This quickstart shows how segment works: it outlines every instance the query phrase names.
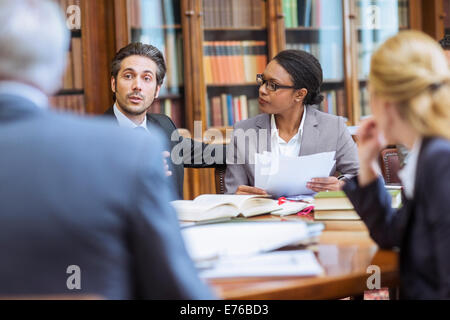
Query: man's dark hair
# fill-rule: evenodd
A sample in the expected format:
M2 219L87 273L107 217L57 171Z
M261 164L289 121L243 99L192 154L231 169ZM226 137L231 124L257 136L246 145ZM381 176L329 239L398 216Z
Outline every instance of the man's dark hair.
M121 65L122 61L126 58L130 56L136 55L146 57L152 60L157 65L157 69L156 76L157 85L162 85L166 72L166 66L163 54L161 52L159 49L152 45L146 44L139 42L135 42L128 45L119 50L112 61L111 66L111 76L117 80L117 76L119 72ZM114 97L115 100L115 94Z
M323 75L321 66L318 60L308 52L300 50L284 50L277 54L273 59L289 73L296 89L306 88L308 92L304 100L305 105L317 105L321 103L324 97L320 93L320 88L323 81Z
M446 34L443 39L442 38L439 42L443 49L446 50L450 50L450 34Z

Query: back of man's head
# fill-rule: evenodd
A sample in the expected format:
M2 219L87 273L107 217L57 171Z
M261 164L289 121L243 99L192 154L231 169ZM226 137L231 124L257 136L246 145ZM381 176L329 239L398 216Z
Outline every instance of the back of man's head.
M69 45L70 34L65 24L61 10L55 2L48 0L0 0L0 80L19 81L37 87L47 94L52 94L59 89L66 64L66 56Z

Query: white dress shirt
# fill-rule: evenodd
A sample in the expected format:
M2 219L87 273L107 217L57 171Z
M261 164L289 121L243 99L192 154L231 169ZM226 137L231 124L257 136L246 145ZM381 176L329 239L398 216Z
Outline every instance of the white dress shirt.
M120 111L116 104L114 104L114 108L113 106L115 116L118 122L120 127L130 128L133 129L138 127L138 126L143 128L147 131L148 131L147 124L147 119L146 114L144 120L140 125L137 125L132 121L125 115Z
M41 108L47 108L49 105L49 101L47 96L40 90L35 87L20 82L10 81L0 81L0 95L4 94L5 95L11 95L21 97L26 99L30 101L36 105Z
M422 142L422 139L418 139L414 144L411 150L406 159L406 165L397 173L402 183L405 195L408 199L412 199L414 195L415 184L417 164Z
M279 155L294 157L298 157L300 152L301 143L301 139L306 115L306 107L305 105L302 118L297 134L295 135L287 142L279 136L279 132L276 125L275 117L272 113L271 118L271 151L274 156Z

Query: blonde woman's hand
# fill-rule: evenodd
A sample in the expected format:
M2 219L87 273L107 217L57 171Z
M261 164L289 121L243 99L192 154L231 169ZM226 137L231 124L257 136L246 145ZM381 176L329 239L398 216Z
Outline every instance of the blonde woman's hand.
M358 178L359 185L363 187L369 184L377 178L377 175L375 167L379 154L382 149L384 143L379 130L374 120L372 119L367 119L362 122L357 132L358 140L358 155L360 168Z
M265 190L255 187L248 186L244 185L240 185L237 190L235 194L240 195L267 195L267 193Z

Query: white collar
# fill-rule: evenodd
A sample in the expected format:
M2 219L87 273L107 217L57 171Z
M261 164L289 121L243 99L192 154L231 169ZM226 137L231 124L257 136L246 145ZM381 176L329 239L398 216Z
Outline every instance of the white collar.
M48 97L40 90L30 85L19 82L13 81L0 81L0 94L18 96L26 99L30 101L37 106L41 108L47 108L49 104Z
M397 173L402 183L406 197L409 199L412 199L414 195L415 184L417 165L419 155L422 143L422 139L420 138L416 140L411 150L406 159L406 165Z
M279 136L278 130L275 119L274 114L271 114L271 135L272 139L275 135L278 136ZM303 130L304 125L306 116L306 112L307 108L305 104L301 122L298 129L296 136L300 137Z
M116 103L115 103L113 108L115 116L118 122L120 127L130 128L133 129L139 127L125 115L121 112ZM148 131L147 124L147 119L146 114L144 120L139 126L142 127Z

